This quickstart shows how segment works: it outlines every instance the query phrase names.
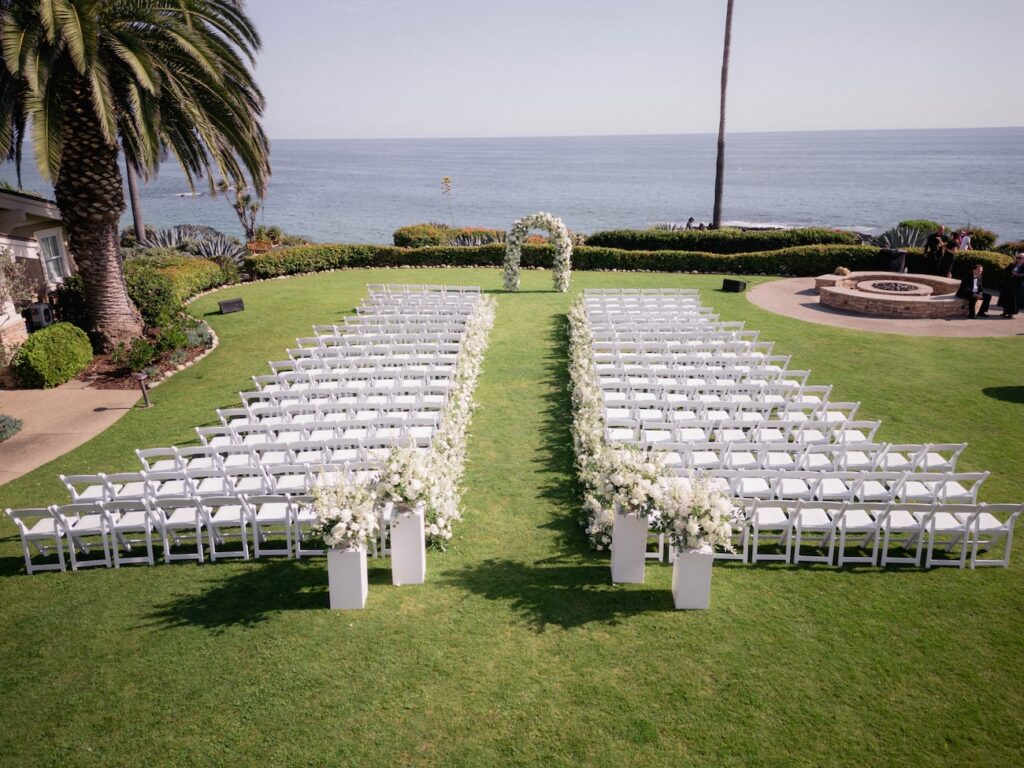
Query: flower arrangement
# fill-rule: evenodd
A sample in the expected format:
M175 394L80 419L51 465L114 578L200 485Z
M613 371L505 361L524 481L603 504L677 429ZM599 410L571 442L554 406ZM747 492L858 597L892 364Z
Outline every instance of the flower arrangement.
M365 483L357 482L337 473L320 474L317 480L312 507L317 517L317 522L313 529L314 534L322 537L325 545L332 548L349 549L367 545L375 536L380 526L376 510L377 498L373 490Z
M553 262L554 286L558 292L567 292L570 283L571 269L572 239L569 231L561 220L548 213L538 212L516 221L508 233L504 265L503 280L504 288L508 291L517 291L520 283L520 265L522 244L527 238L530 229L539 228L547 230L554 237L555 253Z
M733 552L732 538L736 509L726 492L724 483L701 473L685 478L672 477L661 480L659 497L659 510L654 528L668 535L671 545L678 551L697 549L707 546Z
M391 449L385 460L376 485L376 495L381 502L391 502L397 505L407 505L412 506L430 501L435 491L436 476L432 475L428 453L417 450L414 442L400 444Z
M664 466L660 455L655 453L647 453L631 447L620 450L612 450L608 452L610 459L606 467L607 472L604 490L604 495L616 510L624 514L638 516L653 516L660 508L663 486L662 481L665 475Z

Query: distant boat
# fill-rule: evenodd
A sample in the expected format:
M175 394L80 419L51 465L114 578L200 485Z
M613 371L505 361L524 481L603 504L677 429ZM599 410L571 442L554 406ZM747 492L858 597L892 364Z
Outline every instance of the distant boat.
M186 192L184 193L178 193L176 196L180 198L191 197L199 197L204 194L200 192Z

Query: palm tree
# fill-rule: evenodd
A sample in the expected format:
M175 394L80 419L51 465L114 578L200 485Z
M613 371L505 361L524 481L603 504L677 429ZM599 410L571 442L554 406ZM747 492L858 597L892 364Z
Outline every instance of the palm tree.
M728 0L721 77L720 110L720 120L717 147L716 174L712 228L717 229L721 228L723 190L724 182L724 160L726 121L726 97L731 40L731 33L733 10L733 0Z
M249 71L261 41L239 0L0 0L0 44L4 66L0 68L0 153L18 162L29 119L36 165L44 177L52 181L73 254L83 278L93 324L107 349L142 333L142 319L127 295L118 246L118 223L125 204L118 154L145 178L156 172L163 152L174 154L191 183L205 174L213 191L214 175L243 184L246 173L259 193L266 191L269 145L258 120L265 102Z

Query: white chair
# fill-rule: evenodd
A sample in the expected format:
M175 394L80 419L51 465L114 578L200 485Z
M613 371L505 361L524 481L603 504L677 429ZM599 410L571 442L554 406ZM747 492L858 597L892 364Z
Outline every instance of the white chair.
M203 514L196 499L187 497L163 497L150 500L150 508L162 540L164 563L183 560L195 560L201 564L204 560L203 540L202 536ZM185 544L191 536L195 546L195 553L172 553L172 544L178 546Z
M72 503L98 501L107 497L107 486L104 482L102 476L98 474L82 474L78 475L59 475L60 480L68 490Z
M81 502L64 505L54 505L49 508L58 525L63 531L65 540L68 545L68 552L73 572L86 567L111 567L111 557L109 535L105 517L98 502ZM90 558L80 558L75 550L88 555L97 544L102 550L101 556Z
M972 534L971 559L971 569L980 566L1001 566L1005 568L1009 566L1014 523L1024 510L1024 505L1008 504L985 504L975 519ZM1001 538L1005 538L1003 557L999 559L983 559L978 557L978 552L983 544L986 549ZM1006 514L1005 522L998 519L1000 514ZM984 542L982 536L988 537Z
M836 522L848 502L842 501L799 501L795 512L792 560L795 565L803 562L832 564L836 541ZM823 555L804 555L801 549L805 532L819 535L821 539L815 544L820 548L827 548L827 553Z
M877 562L880 542L879 527L889 507L889 503L849 502L833 519L838 529L838 547L837 564L840 568L849 563L860 563L873 564ZM870 547L870 555L847 555L847 534L865 537L859 546L862 550Z
M57 523L49 508L34 508L14 509L8 508L4 510L19 531L27 573L30 575L38 571L66 571L66 565L63 544L64 531ZM49 557L52 551L58 558L58 563L33 564L30 546L43 557Z
M250 514L242 498L236 495L206 496L196 502L207 531L207 540L210 560L215 563L218 559L235 558L249 559L248 528ZM230 550L223 547L229 539L237 539L240 543L240 550Z
M317 523L318 519L312 507L314 497L310 494L302 494L290 497L293 507L293 516L295 528L294 538L296 559L305 556L315 556L324 554L324 550L320 548L309 548L302 546L311 527Z
M935 504L911 504L901 503L889 505L879 525L882 535L880 564L883 568L890 563L901 564L909 564L920 567L924 542ZM892 543L897 543L902 549L913 552L913 556L896 556L891 554L890 547Z
M940 566L950 566L964 568L970 547L970 533L975 524L975 519L980 512L976 505L937 504L930 516L927 530L926 543L925 568ZM959 546L959 556L955 558L934 558L934 550L939 541L939 537L944 537L946 552L952 552L955 547Z
M751 562L756 563L763 560L789 562L792 550L792 521L789 514L790 506L786 501L767 501L759 499L754 502L750 513L751 527ZM776 543L784 549L784 554L767 554L760 551L761 538L774 539Z
M136 564L143 563L154 566L153 533L158 526L144 498L136 500L116 500L99 503L105 518L110 536L114 567L119 568L124 564ZM145 555L123 556L121 552L122 547L128 551L132 551L133 545L145 544Z
M252 533L254 554L256 558L267 556L281 556L290 557L294 555L293 539L294 513L292 502L287 495L245 495L244 502L248 511ZM266 543L270 535L284 536L285 548L267 548Z

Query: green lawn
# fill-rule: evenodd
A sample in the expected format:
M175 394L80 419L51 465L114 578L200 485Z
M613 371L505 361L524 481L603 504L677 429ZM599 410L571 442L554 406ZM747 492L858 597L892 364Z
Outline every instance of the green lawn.
M0 521L0 765L359 765L709 765L958 765L1019 766L1024 748L1024 563L1019 553L1012 568L979 571L716 565L709 612L672 611L669 566L649 565L646 585L611 587L607 557L589 552L574 519L578 499L570 449L564 314L573 296L550 293L550 272L525 272L520 295L498 294L498 314L479 387L465 480L465 516L447 553L430 553L426 586L393 588L386 562L370 561L370 599L362 612L328 612L324 560L139 567L26 577L13 526ZM961 466L993 471L981 494L986 501L1024 500L1019 448L1024 440L1024 339L941 339L870 335L785 319L752 307L743 296L716 292L720 276L575 273L572 286L693 287L727 319L744 319L821 383L834 383L834 399L862 401L861 414L883 420L881 440L970 442ZM154 391L155 409L132 411L101 437L0 490L0 506L24 506L63 499L56 473L135 468L132 449L188 440L196 424L211 422L214 407L236 404L238 392L312 324L334 321L360 302L366 282L447 282L500 288L500 270L449 269L340 272L230 288L195 303L195 313L213 312L219 298L243 296L246 312L208 318L223 342L215 353Z

